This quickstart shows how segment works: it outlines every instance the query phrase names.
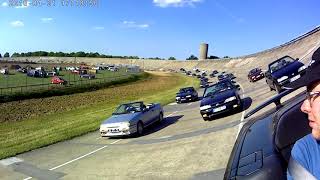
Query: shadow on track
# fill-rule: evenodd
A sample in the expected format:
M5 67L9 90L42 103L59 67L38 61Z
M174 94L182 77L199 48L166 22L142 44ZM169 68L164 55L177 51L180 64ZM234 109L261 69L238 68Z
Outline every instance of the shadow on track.
M189 179L192 180L206 180L219 179L223 179L224 175L225 169L220 169L216 170L207 172L204 172L196 174L191 178Z
M183 116L184 115L180 115L176 116L173 116L164 118L161 122L153 124L145 129L143 136L145 136L156 132L178 122Z
M113 137L109 137L109 139L133 139L149 135L150 134L154 133L171 125L174 124L179 121L179 119L183 117L183 115L179 115L177 116L173 116L164 118L161 122L157 123L155 123L149 126L144 129L143 135L139 136L134 135L130 136L125 136Z

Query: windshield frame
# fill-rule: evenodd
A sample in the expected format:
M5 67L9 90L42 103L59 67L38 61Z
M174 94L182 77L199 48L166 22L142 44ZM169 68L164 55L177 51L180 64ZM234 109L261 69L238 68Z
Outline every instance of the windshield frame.
M178 93L176 94L185 93L189 93L187 92L191 93L195 90L194 89L190 87L186 87L188 88L184 88L180 89Z
M142 103L140 102L136 102L132 103L122 104L121 105L117 107L115 111L112 113L113 115L128 114L140 112L142 112Z
M224 81L219 83L218 83L211 86L207 88L206 89L203 96L204 98L215 95L216 94L227 90L232 89L232 84L228 81Z
M286 66L287 66L295 61L292 57L288 56L286 56L270 64L269 67L270 73L273 73L281 69Z

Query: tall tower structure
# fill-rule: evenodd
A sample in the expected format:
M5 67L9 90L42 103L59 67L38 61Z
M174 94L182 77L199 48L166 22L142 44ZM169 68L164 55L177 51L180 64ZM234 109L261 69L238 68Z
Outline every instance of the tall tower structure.
M200 45L200 49L199 60L203 60L207 59L208 55L208 46L210 46L206 43L201 43Z

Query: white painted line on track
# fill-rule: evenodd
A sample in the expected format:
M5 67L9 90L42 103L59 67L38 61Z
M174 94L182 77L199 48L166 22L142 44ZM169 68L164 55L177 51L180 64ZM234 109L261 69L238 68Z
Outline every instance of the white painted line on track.
M21 162L24 160L14 157L10 157L12 158L8 158L6 159L0 160L0 164L5 165L3 166L8 166L15 163Z
M167 104L170 105L176 105L178 103L175 102L173 103Z
M102 137L99 137L95 139L100 139Z
M238 137L239 133L242 128L244 124L243 120L244 120L245 113L245 109L242 113L242 115L240 121L238 132L236 138ZM242 90L243 94L242 95L242 99L244 99L244 91L243 86L239 83L238 83L240 86Z
M59 168L69 164L76 161L88 156L97 152L109 146L107 145L104 146L88 153L84 155L74 159L62 164L57 166L50 169L49 170L51 171ZM114 144L122 140L123 139L120 139L111 143L109 144ZM29 178L25 178L24 180L28 180L32 178L33 177L27 177Z
M164 139L172 137L173 136L167 135L169 136L164 136L157 139Z
M193 103L189 103L188 106L192 104Z

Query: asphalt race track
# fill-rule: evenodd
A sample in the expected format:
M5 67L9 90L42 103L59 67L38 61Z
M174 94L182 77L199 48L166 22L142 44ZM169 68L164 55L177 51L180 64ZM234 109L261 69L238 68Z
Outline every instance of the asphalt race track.
M242 119L244 114L277 93L271 92L266 84L264 79L254 83L250 83L247 79L235 79L235 80L242 86L242 92L241 96L244 103L243 112L237 111L230 114L224 114L211 121L204 121L200 115L199 110L199 101L190 103L178 104L173 103L164 107L165 117L162 123L154 125L145 130L145 134L141 137L135 138L101 138L98 131L67 141L55 144L0 161L0 179L74 179L193 179L222 179L227 162L240 127L246 122ZM201 96L203 92L201 88L198 92Z

